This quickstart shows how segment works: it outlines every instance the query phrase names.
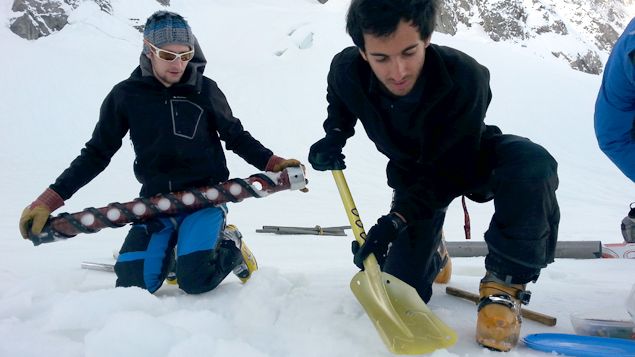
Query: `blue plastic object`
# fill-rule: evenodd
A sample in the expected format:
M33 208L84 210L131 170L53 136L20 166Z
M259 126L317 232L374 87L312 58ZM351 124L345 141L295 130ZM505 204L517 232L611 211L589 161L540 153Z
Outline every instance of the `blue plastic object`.
M635 341L626 340L624 339L566 334L543 333L527 335L523 340L525 344L530 348L549 353L554 352L568 356L579 357L614 357L618 356L623 357L635 357Z

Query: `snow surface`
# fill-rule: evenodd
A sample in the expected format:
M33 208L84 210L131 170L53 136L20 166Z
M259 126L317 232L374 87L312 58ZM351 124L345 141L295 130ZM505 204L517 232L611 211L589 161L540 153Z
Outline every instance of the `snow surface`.
M6 286L0 290L0 356L254 356L390 356L347 284L356 271L349 249L352 236L344 237L284 236L255 233L262 225L333 226L348 224L331 174L308 170L310 193L286 192L229 205L231 222L239 227L262 267L245 286L231 275L215 291L192 297L167 284L153 295L136 288L114 289L114 274L80 269L81 261L112 262L127 230L114 228L35 248L19 237L17 224L22 208L29 203L63 171L90 137L103 97L137 65L142 36L130 27L133 18L144 19L160 7L154 0L113 0L114 17L101 12L94 3L84 2L70 17L71 24L55 35L30 42L19 38L0 25L0 40L6 53L0 57L0 110L3 126L0 137L1 182L3 202L0 223L0 277ZM199 1L171 0L172 8L188 18L209 61L205 74L216 80L246 128L278 155L306 160L309 146L323 135L321 127L326 111L326 75L333 55L352 42L343 29L348 1L332 0L323 5L311 0L233 0ZM470 33L453 37L435 34L432 41L467 52L490 69L494 97L486 120L507 132L525 136L545 146L558 160L561 184L558 194L562 216L559 240L586 240L621 241L619 225L635 195L633 184L598 150L593 131L593 106L601 77L576 72L555 58L541 58L524 49L505 43L494 43ZM547 327L525 320L522 333L554 332L571 333L570 313L606 308L626 313L625 302L634 280L632 260L558 260L544 270L538 283L530 286L534 296L528 308L558 317L557 327ZM379 155L361 127L345 148L348 181L366 228L389 209L391 193L385 183L385 158ZM136 197L139 187L132 173L133 151L128 139L108 168L58 210L70 212ZM445 286L438 285L429 306L460 334L458 344L433 356L497 356L474 343L475 305L444 294ZM475 292L484 273L483 258L455 258L451 285ZM481 240L493 210L492 204L469 203L474 240ZM448 240L461 242L463 218L459 200L451 205L444 228ZM246 177L258 171L230 152L227 159L233 177ZM543 356L522 346L504 356ZM9 17L10 0L0 1L0 19Z

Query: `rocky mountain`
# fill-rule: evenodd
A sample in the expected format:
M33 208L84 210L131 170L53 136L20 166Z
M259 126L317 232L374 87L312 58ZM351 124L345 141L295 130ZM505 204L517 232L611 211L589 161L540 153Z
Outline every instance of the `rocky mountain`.
M599 74L611 48L634 14L632 0L443 0L437 31L453 35L461 31L481 31L493 41L510 41L525 47L536 47L547 48L555 56L569 62L572 68L588 73Z
M635 14L635 0L441 0L442 7L438 20L437 31L452 35L462 32L472 32L496 42L508 42L533 49L541 55L554 56L568 62L573 69L594 74L600 74L609 52L621 32ZM103 12L112 14L112 5L110 0L14 0L12 8L13 13L9 21L11 30L19 36L28 40L34 40L63 29L70 13L80 5L82 1L91 1L97 3ZM128 19L131 25L139 29L143 29L139 19ZM162 6L169 7L170 0L157 0ZM327 0L314 0L318 3L326 4Z
M15 0L12 6L13 16L10 20L10 27L11 31L23 38L30 40L34 40L60 30L67 24L68 14L80 5L82 0ZM98 4L102 11L109 13L113 12L110 0L91 0Z

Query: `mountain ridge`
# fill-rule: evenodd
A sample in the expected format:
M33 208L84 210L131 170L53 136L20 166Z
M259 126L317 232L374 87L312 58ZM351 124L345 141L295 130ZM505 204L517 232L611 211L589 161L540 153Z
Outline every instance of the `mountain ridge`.
M567 62L572 69L596 75L602 73L603 66L614 43L635 13L635 0L442 0L436 31L452 36L469 31L474 32L495 42L505 41L524 47L537 47L534 51L540 55L551 55ZM112 0L14 0L9 17L9 27L13 33L27 40L34 40L62 30L68 23L68 16L85 1L95 2L102 11L114 16ZM139 19L130 17L125 20L138 30L142 30L143 26ZM156 0L161 5L169 9L170 0ZM317 5L326 3L328 0L313 0Z

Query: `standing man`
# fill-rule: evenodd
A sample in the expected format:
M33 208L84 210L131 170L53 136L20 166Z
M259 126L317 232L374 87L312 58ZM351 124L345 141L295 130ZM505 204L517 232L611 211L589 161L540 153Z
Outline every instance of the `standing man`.
M497 127L483 124L491 97L489 71L469 56L455 49L431 44L438 4L436 0L352 0L347 17L347 31L356 46L347 48L334 57L328 76L328 115L323 125L327 135L311 147L308 160L316 170L344 169L342 149L353 133L358 119L379 151L389 158L387 173L388 185L395 190L389 214L381 217L370 230L364 246L353 245L355 265L363 269L362 261L371 253L376 256L383 270L413 286L426 303L432 295L432 283L441 270L444 259L439 255L442 228L447 207L454 198L463 195L482 203L494 198L495 212L485 238L490 252L484 261L487 272L481 281L476 338L480 345L505 352L517 345L520 328L520 303L528 303L530 295L525 284L537 280L541 269L553 261L559 220L559 211L555 194L558 183L556 161L545 149L525 138L502 134Z
M22 237L27 238L29 233L38 234L51 213L106 168L111 158L122 145L122 138L129 132L136 156L134 170L137 179L142 185L140 195L144 197L216 184L228 180L229 174L221 142L259 170L280 171L287 167L301 165L298 160L285 160L275 155L243 129L241 122L233 116L225 97L213 80L203 76L206 60L186 20L175 12L159 11L148 18L144 30L143 49L139 65L128 78L115 86L103 102L99 120L90 139L79 155L48 189L24 210L19 224ZM153 293L161 286L173 261L176 246L176 277L181 290L193 294L211 291L233 270L244 283L257 268L257 263L235 227L226 225L226 206L208 208L167 218L154 219L132 226L122 246L115 267L118 287L138 286Z
M596 136L600 148L611 160L631 181L635 183L635 17L629 24L614 46L605 68L602 82L596 102L594 122ZM631 203L631 208L627 216L622 220L621 227L624 240L630 243L635 243L635 209Z
M612 161L631 181L635 182L635 19L633 19L615 44L605 68L602 82L596 102L594 123L596 135L600 148Z

